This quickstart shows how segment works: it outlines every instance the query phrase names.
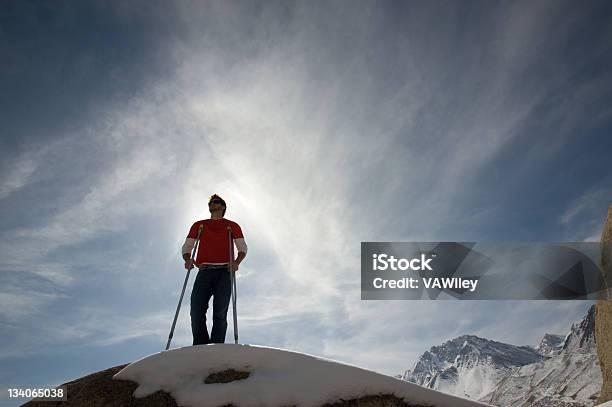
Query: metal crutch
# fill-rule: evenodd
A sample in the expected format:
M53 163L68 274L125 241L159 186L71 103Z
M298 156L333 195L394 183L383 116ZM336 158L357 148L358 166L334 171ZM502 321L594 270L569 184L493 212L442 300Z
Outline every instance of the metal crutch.
M201 224L198 229L197 237L196 238L196 242L192 251L189 267L183 286L178 305L174 318L173 322L167 343L165 350L168 350L172 339L180 309L182 301L191 270L193 268L195 256L199 245L199 239L203 228L203 224Z
M230 227L228 227L229 247L229 269L231 281L231 294L233 306L234 337L235 341L235 344L238 344L238 336L237 313L237 301L236 280L236 276L233 270L234 258L234 245L233 240L232 231Z

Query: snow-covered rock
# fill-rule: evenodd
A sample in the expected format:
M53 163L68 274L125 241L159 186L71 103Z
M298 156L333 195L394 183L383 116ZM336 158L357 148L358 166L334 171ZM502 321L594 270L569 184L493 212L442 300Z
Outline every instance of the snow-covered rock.
M404 399L407 403L445 407L464 407L483 406L487 404L432 390L389 376L331 360L275 348L248 345L210 344L175 349L154 354L130 364L113 376L113 379L134 381L139 384L133 395L141 398L159 390L169 393L180 406L219 406L231 403L239 407L258 406L320 406L328 402L361 397L366 395L391 394ZM211 374L230 369L249 372L248 378L224 383L205 383L205 379Z

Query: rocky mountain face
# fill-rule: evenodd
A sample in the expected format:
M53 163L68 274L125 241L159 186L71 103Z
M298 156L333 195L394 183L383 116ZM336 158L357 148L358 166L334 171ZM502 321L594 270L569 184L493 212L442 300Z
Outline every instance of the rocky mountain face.
M598 396L602 381L595 341L595 308L593 305L582 321L574 325L566 336L545 334L537 348L511 345L469 335L458 337L439 346L435 346L421 356L412 369L406 371L402 378L433 389L475 399L498 406L592 406Z
M595 348L595 307L593 304L586 315L580 323L572 325L570 332L565 339L562 348L562 352L568 353L575 352L590 352L592 348Z
M482 338L472 335L464 335L446 342L442 345L433 347L422 355L412 369L405 372L402 378L426 387L445 392L472 398L479 399L493 391L495 385L515 367L521 366L544 360L545 356L540 355L533 347L511 345Z

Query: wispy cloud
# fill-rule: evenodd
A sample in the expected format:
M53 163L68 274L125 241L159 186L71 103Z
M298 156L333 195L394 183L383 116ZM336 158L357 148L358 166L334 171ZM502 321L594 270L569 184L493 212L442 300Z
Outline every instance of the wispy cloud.
M612 191L605 188L592 188L581 195L572 201L560 218L560 222L568 228L572 229L573 240L578 241L593 241L597 242L601 240L601 235L606 217L605 205L612 202Z
M38 167L38 165L34 157L24 156L12 163L6 174L0 181L0 200L4 199L25 186L32 175Z

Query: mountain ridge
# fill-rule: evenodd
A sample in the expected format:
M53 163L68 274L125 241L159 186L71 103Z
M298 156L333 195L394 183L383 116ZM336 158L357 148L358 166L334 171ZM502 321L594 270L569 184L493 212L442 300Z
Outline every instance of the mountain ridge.
M538 346L512 345L472 335L463 335L432 347L421 355L412 368L405 371L401 378L430 388L498 405L508 406L543 405L545 397L547 405L592 406L601 385L601 376L595 342L595 307L591 306L582 320L573 324L566 335L544 334ZM529 384L535 379L536 386Z

